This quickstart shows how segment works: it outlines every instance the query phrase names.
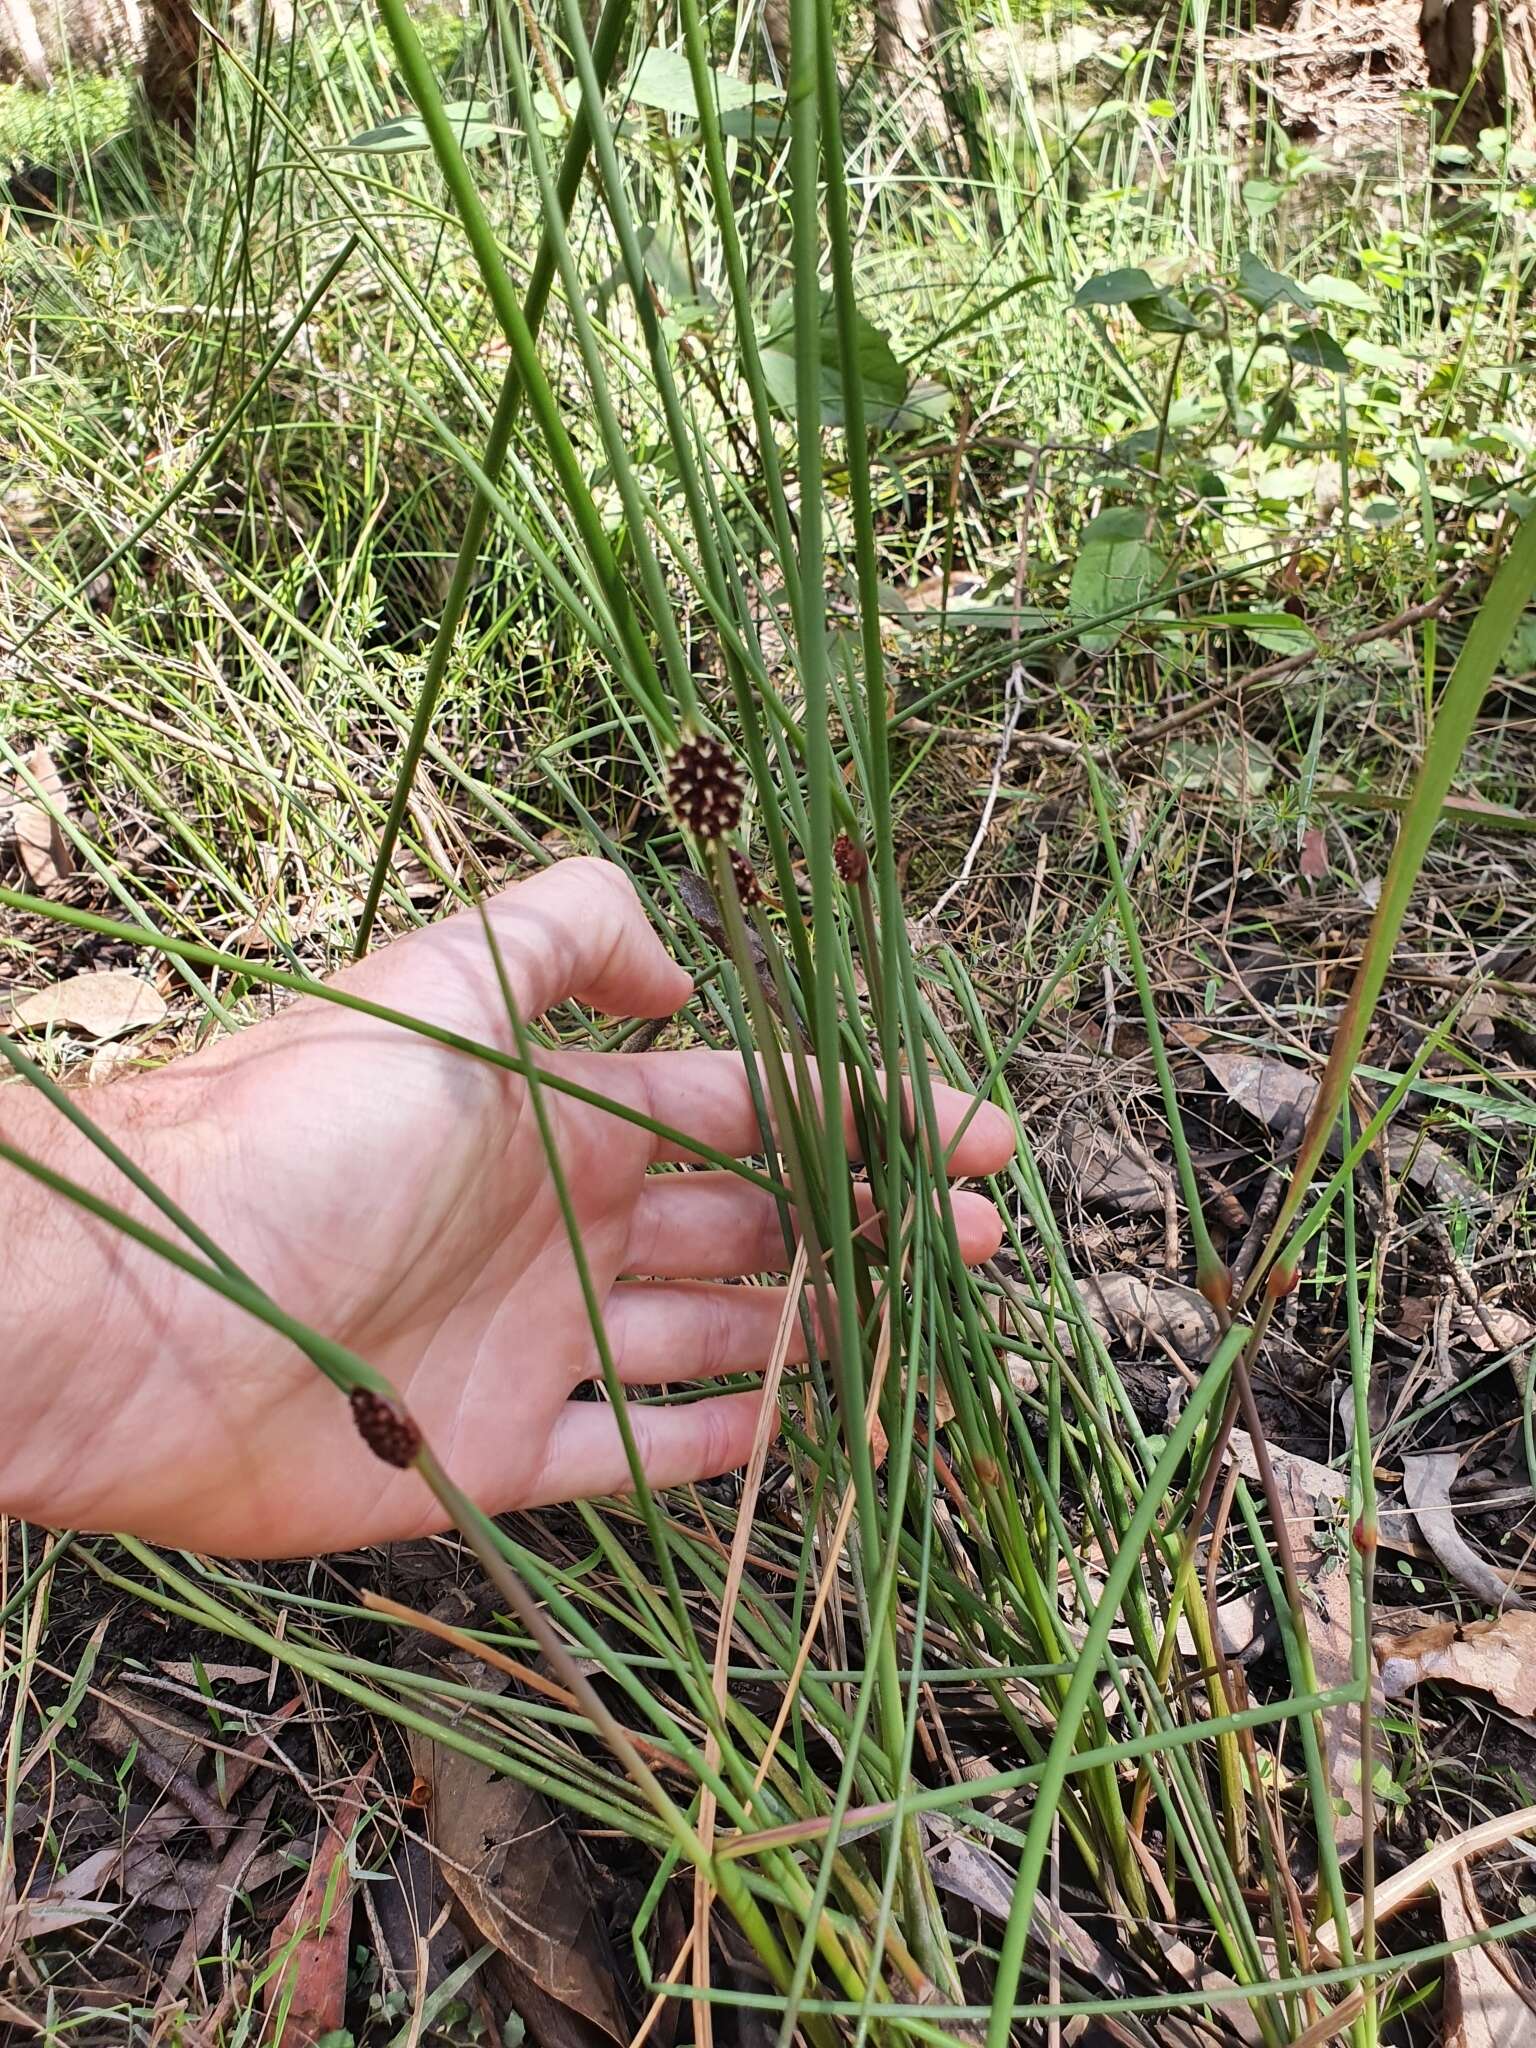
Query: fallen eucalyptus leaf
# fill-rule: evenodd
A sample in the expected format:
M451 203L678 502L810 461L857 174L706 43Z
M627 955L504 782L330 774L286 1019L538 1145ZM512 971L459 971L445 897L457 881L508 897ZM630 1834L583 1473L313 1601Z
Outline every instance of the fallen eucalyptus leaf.
M1499 1943L1480 1943L1457 1950L1445 1958L1442 2040L1446 2048L1522 2048L1536 2038L1536 2005ZM1435 1880L1446 1938L1454 1941L1487 1931L1469 1870L1460 1865Z
M1084 1304L1108 1344L1117 1336L1134 1350L1162 1340L1186 1360L1203 1363L1213 1351L1221 1330L1213 1308L1194 1290L1172 1281L1150 1281L1128 1272L1085 1277L1078 1283Z
M72 845L58 822L58 814L68 812L69 805L62 776L48 747L39 746L22 758L26 776L18 776L15 783L15 804L12 817L19 857L31 889L46 896L75 871Z
M1113 1136L1085 1117L1070 1117L1063 1123L1062 1138L1080 1198L1126 1214L1157 1213L1165 1207L1165 1180Z
M1317 1082L1312 1074L1275 1058L1252 1054L1210 1051L1200 1047L1198 1056L1236 1105L1280 1136L1294 1125L1299 1130L1316 1100Z
M1453 1312L1452 1329L1476 1350L1489 1355L1498 1355L1530 1342L1536 1335L1536 1325L1520 1313L1508 1308L1463 1304Z
M1332 1485L1321 1486L1313 1473L1326 1471L1329 1483L1338 1476L1303 1459L1273 1460L1276 1485L1305 1595L1304 1608L1307 1637L1319 1689L1330 1690L1350 1684L1353 1676L1351 1591L1347 1555L1319 1533L1319 1506L1327 1513L1335 1507ZM1330 1781L1336 1804L1335 1835L1340 1855L1348 1859L1359 1852L1364 1842L1362 1767L1358 1707L1346 1705L1328 1709L1322 1714Z
M505 2003L521 2015L537 2048L597 2048L606 2040L623 2044L632 2034L621 2009L616 1966L580 1862L557 1816L539 1792L413 1730L409 1740L412 1767L428 1788L428 1829L443 1879L472 1929L500 1953ZM489 1676L476 1672L474 1682L486 1690Z
M1525 1718L1536 1717L1536 1612L1511 1608L1492 1619L1459 1625L1446 1621L1400 1636L1380 1636L1375 1644L1383 1690L1389 1698L1401 1697L1418 1684L1433 1680L1488 1693L1510 1712Z
M347 1996L355 1880L349 1861L349 1843L362 1811L364 1785L375 1764L372 1755L344 1788L333 1816L320 1831L308 1873L272 1935L268 1949L269 1974L263 1989L264 2010L270 2015L276 2009L284 2012L282 2040L296 2048L311 2048L343 2024Z
M118 1037L128 1032L158 1026L167 1016L167 1004L151 983L126 969L105 969L74 975L21 1000L12 1013L14 1022L31 1029L66 1028L99 1041Z

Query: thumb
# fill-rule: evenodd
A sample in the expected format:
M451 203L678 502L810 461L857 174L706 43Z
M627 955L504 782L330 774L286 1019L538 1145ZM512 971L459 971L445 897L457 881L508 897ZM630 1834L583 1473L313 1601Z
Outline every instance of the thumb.
M525 1015L537 1016L564 999L575 999L613 1016L659 1017L671 1014L692 994L692 978L672 959L649 922L633 885L619 867L599 859L578 857L561 861L504 891L486 905L486 913Z

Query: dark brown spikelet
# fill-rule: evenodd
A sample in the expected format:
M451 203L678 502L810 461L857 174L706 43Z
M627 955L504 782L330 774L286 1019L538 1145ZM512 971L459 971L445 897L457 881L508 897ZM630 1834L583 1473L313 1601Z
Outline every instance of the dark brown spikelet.
M708 734L694 734L684 738L670 756L667 775L667 797L679 822L707 842L729 835L739 824L742 806L742 788L730 753L719 740Z
M382 1462L403 1469L412 1463L421 1447L422 1439L419 1428L407 1413L388 1400L363 1387L354 1387L348 1395L355 1425L367 1446Z
M837 836L833 849L834 866L841 879L851 887L860 883L867 877L869 864L868 855L864 847L845 833Z
M748 908L763 901L765 893L761 881L747 857L733 849L728 856L741 905Z

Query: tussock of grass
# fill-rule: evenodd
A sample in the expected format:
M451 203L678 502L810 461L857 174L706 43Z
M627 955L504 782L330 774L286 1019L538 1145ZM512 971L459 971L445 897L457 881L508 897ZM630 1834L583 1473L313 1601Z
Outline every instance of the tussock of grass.
M855 1090L894 1243L884 1263L851 1237L841 1124L785 1113L780 1172L837 1315L834 1357L791 1380L734 1602L723 1708L710 1678L740 1500L737 1484L493 1526L463 1514L499 1598L472 1622L504 1657L542 1656L577 1708L522 1689L487 1695L394 1658L391 1622L355 1596L388 1562L300 1579L92 1542L59 1567L175 1623L281 1661L358 1722L425 1727L624 1838L638 1977L650 1993L675 1959L673 1871L695 1866L731 1953L752 1949L782 2035L1029 2038L1062 2005L1156 2040L1156 2014L1242 1998L1265 2042L1288 2041L1358 1980L1372 1937L1320 1985L1306 1923L1372 1886L1336 1849L1324 1716L1368 1701L1371 1578L1356 1555L1351 1683L1318 1683L1304 1604L1262 1486L1219 1477L1231 1417L1347 1464L1330 1405L1343 1395L1368 1450L1379 1297L1417 1267L1364 1168L1341 1182L1323 1152L1362 1057L1478 1138L1469 1157L1519 1247L1529 1122L1486 1114L1520 1095L1522 840L1426 833L1445 791L1526 807L1527 532L1483 596L1525 505L1524 258L1506 165L1492 155L1454 197L1342 188L1276 134L1236 165L1220 126L1232 75L1203 10L1048 77L1006 26L960 16L947 56L978 85L943 138L919 132L847 45L839 94L830 10L794 0L801 67L782 130L743 145L718 124L708 69L752 36L683 2L655 38L691 68L699 120L612 105L562 231L550 200L566 138L509 9L486 38L438 18L316 19L298 46L220 59L195 165L113 202L86 174L56 227L8 230L0 258L29 311L8 329L10 477L0 509L0 736L9 752L58 734L81 876L62 901L1 892L0 972L21 984L145 933L182 967L177 1025L200 1030L199 987L235 1020L343 958L363 933L371 887L391 930L576 846L624 860L700 983L683 1031L708 1044L763 1046L777 1107L809 1066ZM932 1068L1001 1102L1019 1126L1004 1257L979 1277L958 1265L924 1143L874 1077ZM1173 1021L1339 1065L1293 1183L1167 1032ZM1051 1135L1082 1074L1107 1084L1182 1200L1134 1224L1085 1212ZM1079 1297L1090 1269L1128 1264L1202 1285L1225 1326L1202 1367L1107 1344ZM771 901L744 907L720 852L680 834L661 800L666 751L690 721L724 731L749 783L741 837ZM1343 376L1270 348L1234 289L1245 249L1305 286L1349 360ZM1450 1109L1411 1064L1474 979L1515 992ZM1269 1257L1233 1311L1208 1213L1211 1175L1275 1189ZM1159 573L1085 608L1079 568L1099 515L1153 507ZM1117 303L1071 307L1085 277L1133 265L1201 306L1207 331L1173 342ZM1274 1615L1263 1658L1216 1668L1210 1599L1255 1589ZM1011 1905L1005 1917L944 1896L934 1829L957 1828ZM37 1651L15 1634L38 1548L22 1533L4 1603L20 1727ZM416 100L435 150L363 157L343 146ZM1371 2043L1414 1996L1392 1966L1340 2022ZM1195 1992L1148 1931L1175 1920L1227 1984ZM871 427L894 358L923 381L924 417ZM497 132L466 156L433 100L488 99ZM717 1972L680 1981L725 2026L759 1995ZM576 9L539 16L567 80L591 64ZM1111 1986L1053 1929L1048 1887L1113 1958ZM486 516L457 627L433 653L475 503ZM1292 1253L1276 1217L1315 1224L1299 1295L1264 1290ZM1308 1345L1334 1375L1297 1414L1276 1391ZM544 324L522 318L541 228L556 262ZM511 364L525 387L501 461L485 456ZM1415 1749L1363 1709L1392 1786ZM832 861L838 831L870 849L870 875L850 887ZM1305 629L1317 660L1244 691ZM1353 1038L1339 1014L1361 956L1373 965ZM294 1334L344 1386L368 1366ZM1302 883L1298 851L1321 828L1331 873ZM1370 985L1409 913L1387 1008ZM633 82L641 31L623 28L615 69Z

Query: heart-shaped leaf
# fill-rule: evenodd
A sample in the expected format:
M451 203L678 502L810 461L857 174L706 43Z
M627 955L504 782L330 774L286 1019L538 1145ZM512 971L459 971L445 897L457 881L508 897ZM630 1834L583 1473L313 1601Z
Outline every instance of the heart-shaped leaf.
M875 426L916 425L933 418L931 393L909 403L910 380L906 369L898 360L885 333L861 312L854 312L855 349L868 423ZM797 402L797 356L792 303L783 299L774 307L762 351L764 376L775 404L785 412L794 412ZM822 425L837 426L845 424L845 397L839 345L839 319L833 300L824 298L820 330L819 384Z
M1076 291L1073 302L1076 307L1113 306L1156 297L1159 289L1147 271L1139 267L1123 267L1089 277Z
M1085 651L1098 654L1112 647L1132 622L1126 610L1149 598L1162 581L1166 568L1165 557L1149 538L1147 513L1135 507L1121 507L1103 511L1087 526L1071 580L1068 603L1071 616L1083 624L1078 638Z
M1255 310L1264 311L1276 304L1288 303L1303 311L1313 311L1314 302L1307 292L1286 275L1272 269L1252 250L1245 250L1240 254L1237 291Z
M1286 350L1292 360L1305 366L1319 368L1337 375L1348 375L1351 365L1340 344L1324 328L1304 328L1288 336L1285 342Z

